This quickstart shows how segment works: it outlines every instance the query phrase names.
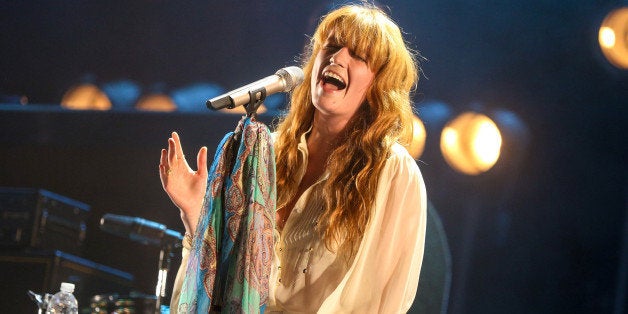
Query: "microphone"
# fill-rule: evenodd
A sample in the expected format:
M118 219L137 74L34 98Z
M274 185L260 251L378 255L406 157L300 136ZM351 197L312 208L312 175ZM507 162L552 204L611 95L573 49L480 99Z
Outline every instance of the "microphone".
M100 229L109 233L122 237L128 238L133 241L139 242L145 245L150 245L162 247L171 246L180 247L183 238L180 232L168 229L165 225L161 224L141 218L110 214L105 214L100 221Z
M275 74L259 80L229 92L211 99L206 102L206 106L210 109L217 110L225 108L231 109L243 105L251 103L251 95L255 95L253 101L263 100L266 96L279 92L289 92L295 87L303 82L304 78L304 74L301 68L294 66L290 66L278 70Z

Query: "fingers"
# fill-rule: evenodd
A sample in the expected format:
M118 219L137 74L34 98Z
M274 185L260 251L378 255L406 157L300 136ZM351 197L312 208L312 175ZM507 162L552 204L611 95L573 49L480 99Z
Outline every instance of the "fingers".
M186 167L189 172L194 172L189 166L184 156L180 138L177 132L172 132L171 136L168 140L168 149L162 149L160 159L160 174L162 177L168 175L170 172L176 170L173 168L181 169L180 166ZM197 157L197 174L207 176L207 147L203 146L199 151Z
M163 167L165 167L168 163L168 153L166 149L161 149L160 160L160 168Z
M172 137L168 139L168 156L167 160L169 164L169 166L174 165L174 164L176 160L176 144L173 138Z
M183 159L184 157L183 151L181 143L180 138L177 132L173 132L172 135L172 137L175 143L175 155L178 159L179 158Z
M166 149L162 149L161 152L160 157L159 170L159 174L162 185L165 189L166 183L167 185L167 178L168 172L167 174L168 169L167 164L167 154L168 154Z
M202 176L206 175L207 173L207 147L203 146L199 151L198 155L197 156L197 173Z
M168 141L169 145L168 151L168 155L169 161L174 162L179 159L185 161L185 155L184 155L182 147L180 138L177 132L172 132L171 137Z

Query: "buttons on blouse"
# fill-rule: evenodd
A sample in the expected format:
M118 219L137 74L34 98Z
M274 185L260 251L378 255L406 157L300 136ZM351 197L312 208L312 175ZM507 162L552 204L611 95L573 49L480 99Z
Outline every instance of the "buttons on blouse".
M280 286L283 282L281 277L282 275L282 268L279 264L277 267L278 275L278 277L276 282L276 286ZM304 253L309 253L308 255L310 255L314 249L313 247L308 247L310 248L305 248L301 251ZM302 269L302 274L306 274L310 271L310 267L306 267ZM282 247L277 248L280 252L284 250L283 249ZM309 256L308 257L308 262L305 264L309 263Z

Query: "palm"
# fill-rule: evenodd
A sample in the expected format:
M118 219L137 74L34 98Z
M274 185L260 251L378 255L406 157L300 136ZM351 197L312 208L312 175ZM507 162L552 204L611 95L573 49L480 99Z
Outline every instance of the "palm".
M198 203L198 198L204 196L206 185L207 175L204 176L196 171L191 170L185 159L169 169L173 172L162 179L164 188L176 206L183 210L189 210L193 209L193 206Z

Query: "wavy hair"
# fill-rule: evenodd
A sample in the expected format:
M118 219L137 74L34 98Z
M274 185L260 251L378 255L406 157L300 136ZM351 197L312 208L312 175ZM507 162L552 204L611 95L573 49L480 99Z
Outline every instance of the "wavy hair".
M281 118L277 127L278 138L275 143L277 167L278 208L285 206L295 197L299 183L294 175L299 167L298 143L302 134L309 130L312 124L315 109L312 103L310 82L315 58L331 33L336 42L365 57L367 64L375 74L374 81L366 93L366 99L349 122L329 157L326 165L329 176L323 188L325 207L319 227L328 250L347 249L350 257L357 251L371 214L379 178L392 144L398 142L405 146L409 145L412 134L412 109L410 96L418 80L417 60L413 51L407 47L400 29L383 11L371 5L362 4L343 6L327 14L321 21L304 53L309 58L302 63L305 76L305 81L292 92L290 108L287 114Z

